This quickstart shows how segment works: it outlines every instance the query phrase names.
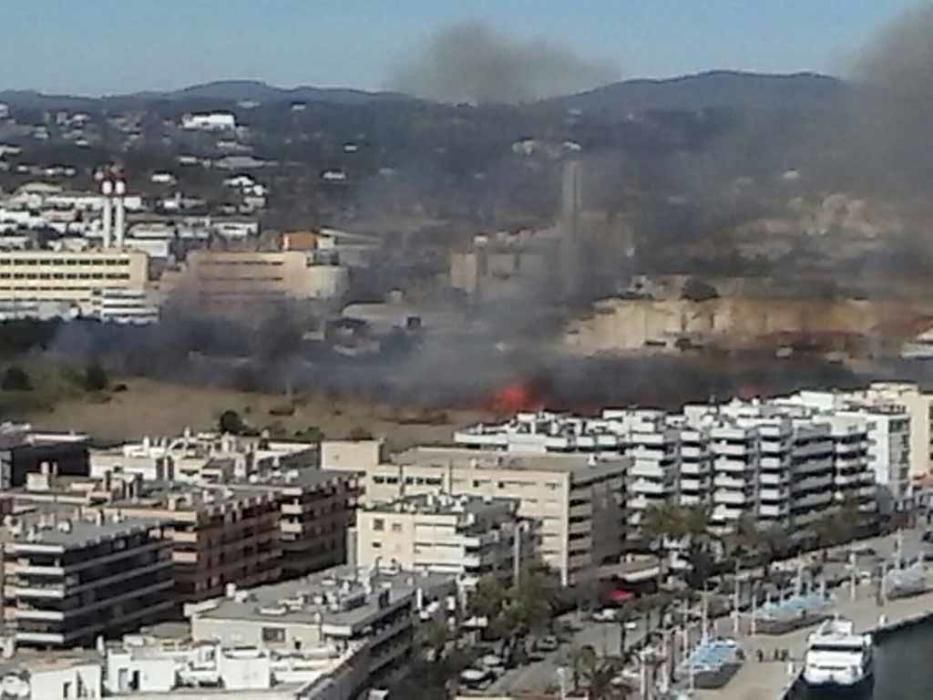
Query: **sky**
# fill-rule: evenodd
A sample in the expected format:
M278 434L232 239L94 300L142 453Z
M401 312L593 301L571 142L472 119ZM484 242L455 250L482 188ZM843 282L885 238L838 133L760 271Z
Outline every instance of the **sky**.
M439 28L460 20L485 20L499 30L523 38L543 37L568 46L584 57L612 62L621 78L672 76L712 69L736 69L769 72L815 71L841 75L874 31L918 0L0 0L0 88L88 95L169 89L220 79L257 79L285 87L300 85L343 86L371 89L384 88L391 69Z

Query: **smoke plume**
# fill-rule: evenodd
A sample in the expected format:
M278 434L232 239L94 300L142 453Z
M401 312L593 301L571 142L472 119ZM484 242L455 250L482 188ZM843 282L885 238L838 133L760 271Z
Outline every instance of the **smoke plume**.
M861 53L856 62L856 77L864 89L856 101L856 149L870 157L870 170L879 176L880 184L886 188L911 192L928 191L933 180L933 151L927 147L933 131L933 4L926 3L903 13L885 26Z
M398 68L392 80L394 88L425 98L449 102L498 103L519 103L579 91L612 81L617 73L608 63L590 61L578 56L569 49L543 39L525 40L514 38L499 32L482 22L470 21L455 24L440 30L413 56Z

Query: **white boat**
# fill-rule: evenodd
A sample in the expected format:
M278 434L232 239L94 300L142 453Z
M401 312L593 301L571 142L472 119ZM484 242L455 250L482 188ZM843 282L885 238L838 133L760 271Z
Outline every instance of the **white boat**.
M856 634L853 622L842 618L836 618L825 622L808 638L803 675L804 680L810 687L822 687L842 689L863 687L873 681L873 672L872 638L870 634Z

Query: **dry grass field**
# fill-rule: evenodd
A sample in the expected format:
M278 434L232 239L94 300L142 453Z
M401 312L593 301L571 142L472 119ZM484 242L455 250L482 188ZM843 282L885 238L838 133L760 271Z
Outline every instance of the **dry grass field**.
M443 443L449 441L455 428L488 418L485 414L473 411L420 412L355 400L311 394L296 395L291 401L280 395L241 392L228 389L177 385L137 378L123 380L115 377L111 386L124 383L126 390L69 395L56 401L53 408L34 408L17 417L41 428L86 432L101 442L112 442L149 436L165 436L179 434L186 426L196 430L215 430L220 414L229 409L236 411L249 426L286 437L315 425L329 438L347 437L352 432L364 432L386 439L391 448L398 449L421 443Z

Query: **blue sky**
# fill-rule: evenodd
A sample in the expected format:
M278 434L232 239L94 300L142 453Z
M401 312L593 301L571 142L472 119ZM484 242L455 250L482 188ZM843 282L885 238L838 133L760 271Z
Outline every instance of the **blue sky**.
M842 74L856 51L887 19L918 3L914 0L283 0L0 0L0 89L24 88L92 95L148 89L167 89L221 78L254 78L285 86L304 84L382 88L391 66L443 24L464 19L483 19L503 31L525 38L544 37L568 45L582 55L610 61L619 68L619 77L661 77L717 68L786 72L803 69Z

